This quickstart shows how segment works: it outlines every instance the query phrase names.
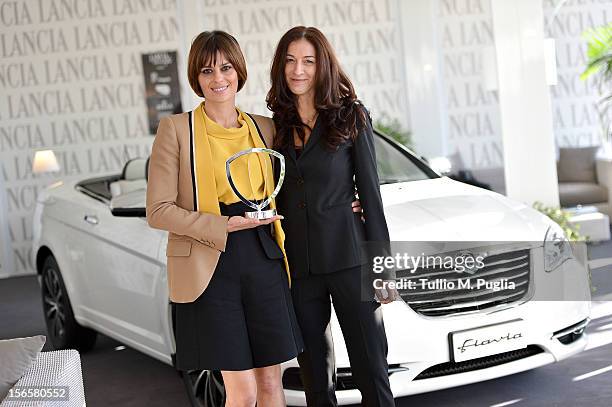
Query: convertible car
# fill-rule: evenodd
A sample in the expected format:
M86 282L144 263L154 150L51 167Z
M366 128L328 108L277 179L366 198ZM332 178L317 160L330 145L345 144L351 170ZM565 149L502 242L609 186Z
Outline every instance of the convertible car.
M438 270L447 282L470 275L485 282L470 289L458 290L447 285L413 295L402 294L402 299L383 306L384 321L388 338L389 377L393 393L397 397L451 387L504 376L558 361L580 352L585 348L587 340L584 330L590 315L590 286L586 261L566 241L562 230L545 216L527 206L490 191L455 181L439 175L413 153L387 136L376 133L376 149L382 196L392 240L410 242L479 242L478 253L487 253L480 270L458 275L454 270ZM40 278L44 312L50 339L55 348L92 349L98 331L172 366L174 357L173 319L168 297L165 264L167 233L149 227L145 218L147 159L133 159L126 163L122 173L51 186L39 196L35 212L33 254ZM219 371L191 371L182 374L191 403L201 406L223 406L224 392ZM337 368L337 397L340 404L358 403L361 397L352 379L349 361L337 320L331 317ZM288 404L305 406L305 400L297 360L282 364L282 379ZM422 278L424 273L404 273L401 280ZM512 284L501 289L495 285L502 280Z

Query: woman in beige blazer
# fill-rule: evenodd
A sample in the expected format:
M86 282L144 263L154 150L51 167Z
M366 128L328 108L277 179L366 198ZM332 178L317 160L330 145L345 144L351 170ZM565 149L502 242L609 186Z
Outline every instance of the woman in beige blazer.
M147 196L147 219L150 226L168 231L167 262L169 293L175 311L176 367L181 370L202 369L222 371L228 406L285 406L279 364L295 357L303 347L291 300L288 272L283 245L284 237L279 216L263 221L245 218L244 212L252 209L243 204L231 189L225 173L225 161L232 155L247 148L270 146L274 128L270 119L244 113L234 106L236 93L243 87L247 77L245 60L238 44L232 36L222 31L202 32L192 43L188 61L189 83L196 94L206 100L192 111L163 118L160 122L150 158ZM262 199L274 189L272 163L267 156L248 155L249 159L233 166L232 177L239 190L249 199Z

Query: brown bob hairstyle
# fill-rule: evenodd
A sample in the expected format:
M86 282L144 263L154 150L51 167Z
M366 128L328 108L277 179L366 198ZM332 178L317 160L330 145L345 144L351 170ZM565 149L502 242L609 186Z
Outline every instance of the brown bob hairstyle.
M237 40L231 35L226 32L217 30L201 32L193 41L189 53L187 70L189 83L194 92L200 97L204 96L198 81L198 77L201 71L204 66L213 66L218 62L216 61L218 53L223 54L232 65L236 71L238 76L238 92L242 89L247 78L247 71L245 59Z
M315 77L315 106L326 129L322 134L328 147L333 150L346 141L355 139L360 128L365 125L366 116L367 112L357 97L352 83L341 67L332 46L321 31L313 27L297 26L284 33L277 46L271 68L271 88L268 93L266 100L268 108L273 112L273 118L278 131L274 144L276 148L292 148L294 144L293 135L295 131L303 142L305 135L305 127L311 128L301 121L297 108L297 98L289 89L285 75L285 70L288 48L291 43L300 39L304 39L311 43L315 49L316 72Z

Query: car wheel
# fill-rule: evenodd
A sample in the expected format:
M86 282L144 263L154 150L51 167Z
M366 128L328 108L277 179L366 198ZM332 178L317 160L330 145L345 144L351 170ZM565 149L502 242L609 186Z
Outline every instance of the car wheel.
M75 319L65 285L62 278L60 270L54 257L50 256L44 262L41 274L42 278L41 285L41 290L44 316L48 333L52 344L55 349L77 349L81 352L86 352L94 347L97 335L97 332L79 325Z
M192 370L183 372L182 377L192 406L197 407L223 407L225 404L225 390L221 373L220 371L198 370Z

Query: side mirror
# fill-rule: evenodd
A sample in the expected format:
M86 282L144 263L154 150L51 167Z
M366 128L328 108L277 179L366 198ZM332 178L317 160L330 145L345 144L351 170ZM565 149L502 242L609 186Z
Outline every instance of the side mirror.
M450 160L446 157L441 156L439 157L434 157L429 159L428 163L430 167L435 171L442 176L448 176L452 171L452 164Z
M146 189L138 189L112 198L110 202L110 208L112 216L125 217L146 217L145 201L146 199Z

